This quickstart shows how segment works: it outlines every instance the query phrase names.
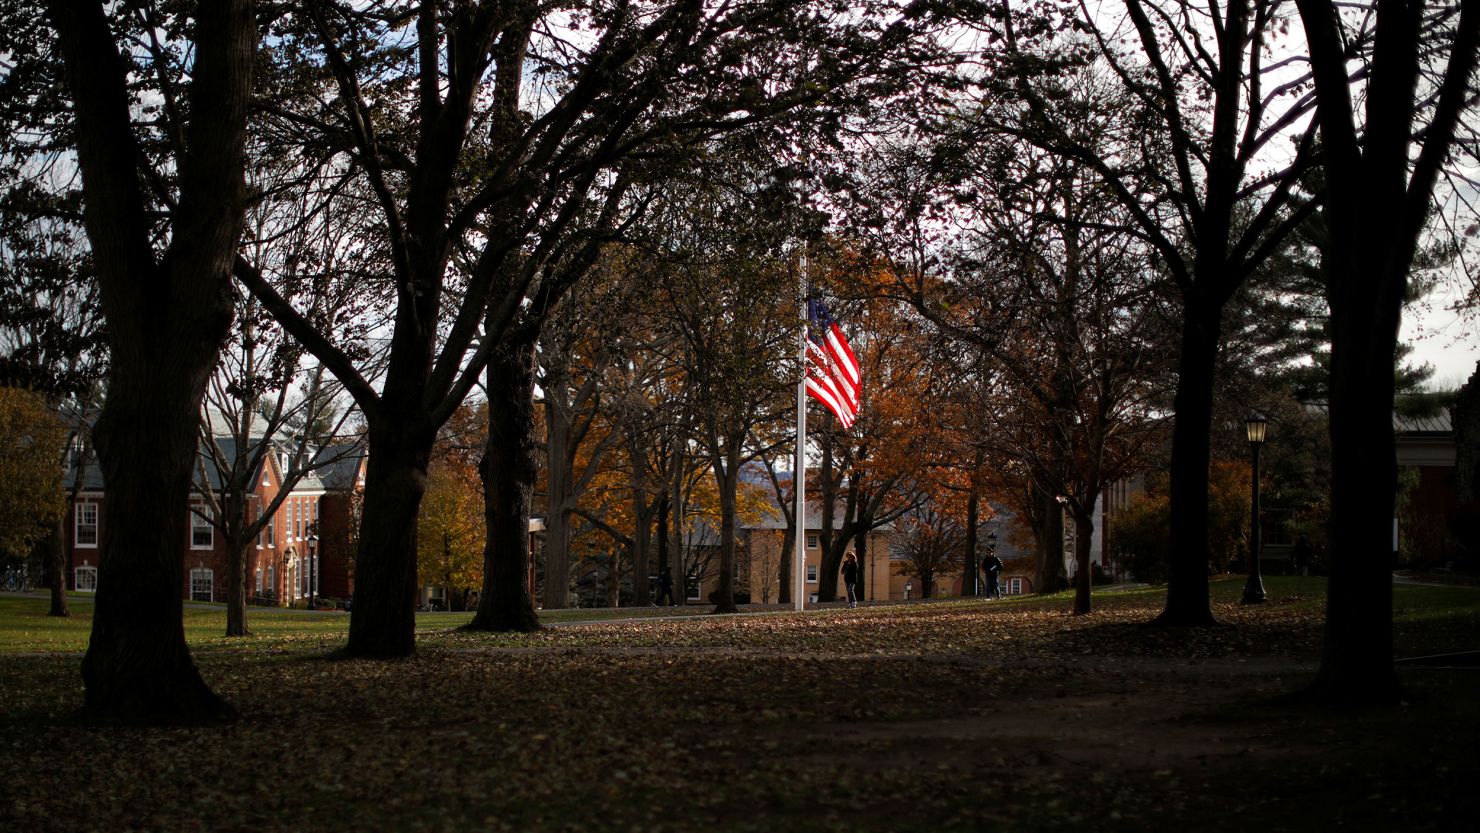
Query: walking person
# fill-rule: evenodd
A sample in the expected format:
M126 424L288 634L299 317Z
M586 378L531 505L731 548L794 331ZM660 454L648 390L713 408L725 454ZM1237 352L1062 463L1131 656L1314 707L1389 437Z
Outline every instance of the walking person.
M841 569L842 575L846 588L849 609L857 607L857 583L859 575L859 566L854 552L850 550L845 553L844 560Z
M998 577L1003 568L1003 562L996 556L994 548L989 548L982 562L982 568L987 578L986 596L990 598L1001 598Z
M665 596L669 606L675 605L675 601L673 593L673 582L670 568L665 567L660 573L658 583L658 593L655 601L655 605L659 606L663 605Z

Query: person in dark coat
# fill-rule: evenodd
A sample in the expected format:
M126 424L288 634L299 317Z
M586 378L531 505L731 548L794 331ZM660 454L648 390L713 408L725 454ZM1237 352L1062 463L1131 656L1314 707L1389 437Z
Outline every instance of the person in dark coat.
M1003 568L1003 563L996 555L994 549L988 549L987 555L983 558L982 567L987 579L986 597L991 598L1001 598L998 577Z
M859 566L854 552L850 550L845 553L844 560L841 569L842 575L846 588L849 608L857 608L857 585L859 574Z
M668 604L671 606L676 604L673 593L673 582L670 568L665 567L660 574L658 583L659 587L655 605L663 605L665 596Z

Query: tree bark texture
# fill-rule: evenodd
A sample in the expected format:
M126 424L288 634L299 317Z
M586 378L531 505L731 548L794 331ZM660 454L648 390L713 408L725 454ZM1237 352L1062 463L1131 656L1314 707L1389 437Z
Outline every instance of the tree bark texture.
M489 392L500 398L489 402L489 439L480 467L485 493L485 518L487 526L484 579L477 612L468 630L534 632L541 627L527 583L529 563L529 522L531 498L538 474L539 445L535 428L533 395L534 381L534 335L527 334L510 340L492 355L487 372Z
M353 657L392 658L409 656L415 652L416 560L418 511L424 492L435 429L386 417L370 421L360 541L355 564L355 594L346 653Z
M977 557L980 508L980 496L973 490L967 501L967 513L963 559L963 583L961 595L966 598L978 595L977 578L980 565Z
M46 554L47 579L50 590L50 606L48 615L55 617L70 617L66 594L67 557L66 536L66 513L54 525L46 545ZM68 505L76 505L74 501Z
M562 407L564 394L551 390L545 395L548 516L546 523L543 601L545 609L561 609L567 607L569 592L569 553L572 492L572 476L570 440L570 413Z
M250 542L243 533L240 523L232 523L234 534L225 535L226 559L226 637L250 636L246 614L247 603L246 594L247 550ZM227 505L240 508L240 501L226 501Z
M735 601L734 586L736 555L736 516L740 450L738 441L731 440L726 443L727 460L716 460L714 471L720 490L721 521L719 563L719 571L714 614L739 612Z
M1162 625L1201 626L1216 624L1211 612L1208 584L1209 547L1208 536L1208 479L1215 366L1220 336L1223 305L1195 289L1185 293L1178 380L1174 403L1175 415L1170 472L1171 547L1166 606L1155 622Z
M235 711L208 688L195 668L184 639L182 616L183 567L179 550L188 530L188 507L202 398L232 317L231 268L243 221L245 125L257 33L252 1L202 3L195 16L195 58L188 92L190 121L184 128L184 150L177 160L178 190L167 249L156 261L149 209L139 177L140 155L131 124L128 78L102 5L53 1L48 13L58 33L76 118L77 149L85 199L84 220L95 258L111 356L108 395L93 432L108 498L91 637L82 665L86 714L97 720L153 723L210 722L233 718Z
M1310 50L1321 136L1327 152L1324 214L1330 238L1325 261L1332 330L1330 429L1332 461L1332 568L1328 586L1326 631L1315 691L1322 699L1370 704L1397 702L1402 693L1392 666L1392 527L1397 475L1392 420L1396 345L1409 274L1430 211L1434 184L1451 151L1457 123L1470 104L1471 84L1480 50L1480 7L1463 2L1447 45L1437 38L1419 54L1424 3L1378 2L1370 77L1366 80L1363 127L1358 130L1337 10L1328 3L1299 0L1298 5ZM1445 67L1427 124L1415 131L1417 87L1421 63L1431 68Z
M1056 501L1055 496L1036 487L1039 523L1035 527L1039 548L1034 580L1036 593L1043 594L1058 592L1064 582L1063 549L1063 507Z
M793 516L788 522L783 534L782 547L779 559L778 591L777 602L784 605L792 603L792 581L794 569L794 552L796 544L797 529L793 512Z

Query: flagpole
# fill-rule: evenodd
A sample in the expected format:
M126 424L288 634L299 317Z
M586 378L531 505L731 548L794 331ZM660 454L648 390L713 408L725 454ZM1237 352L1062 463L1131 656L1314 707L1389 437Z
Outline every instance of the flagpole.
M797 392L797 423L794 474L795 521L796 531L794 544L793 587L793 602L795 611L804 611L806 599L805 565L807 548L805 487L806 481L805 468L806 422L807 334L808 319L807 300L807 258L805 242L801 254L799 271L801 328L799 349L800 371Z

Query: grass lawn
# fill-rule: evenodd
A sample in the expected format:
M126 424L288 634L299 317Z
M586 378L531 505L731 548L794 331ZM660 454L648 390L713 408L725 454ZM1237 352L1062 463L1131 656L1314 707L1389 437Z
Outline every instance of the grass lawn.
M205 679L242 711L238 723L216 728L102 729L79 726L71 716L81 697L77 664L86 642L90 601L77 598L72 620L48 620L44 597L0 597L0 817L14 831L288 830L309 826L360 830L493 831L1394 830L1469 830L1480 810L1473 787L1480 775L1480 670L1404 666L1399 673L1412 698L1402 707L1340 712L1306 706L1287 696L1310 680L1319 653L1325 582L1317 578L1268 578L1269 604L1242 608L1238 578L1212 583L1219 628L1168 631L1141 625L1161 608L1160 588L1102 594L1091 617L1067 616L1069 597L936 602L760 616L599 622L527 635L473 635L455 631L468 614L421 614L416 658L390 662L330 660L348 625L345 615L251 611L253 638L226 640L221 608L187 609L186 631ZM1398 657L1480 649L1480 589L1476 588L1401 586L1394 589ZM670 612L648 611L554 611L546 620Z

